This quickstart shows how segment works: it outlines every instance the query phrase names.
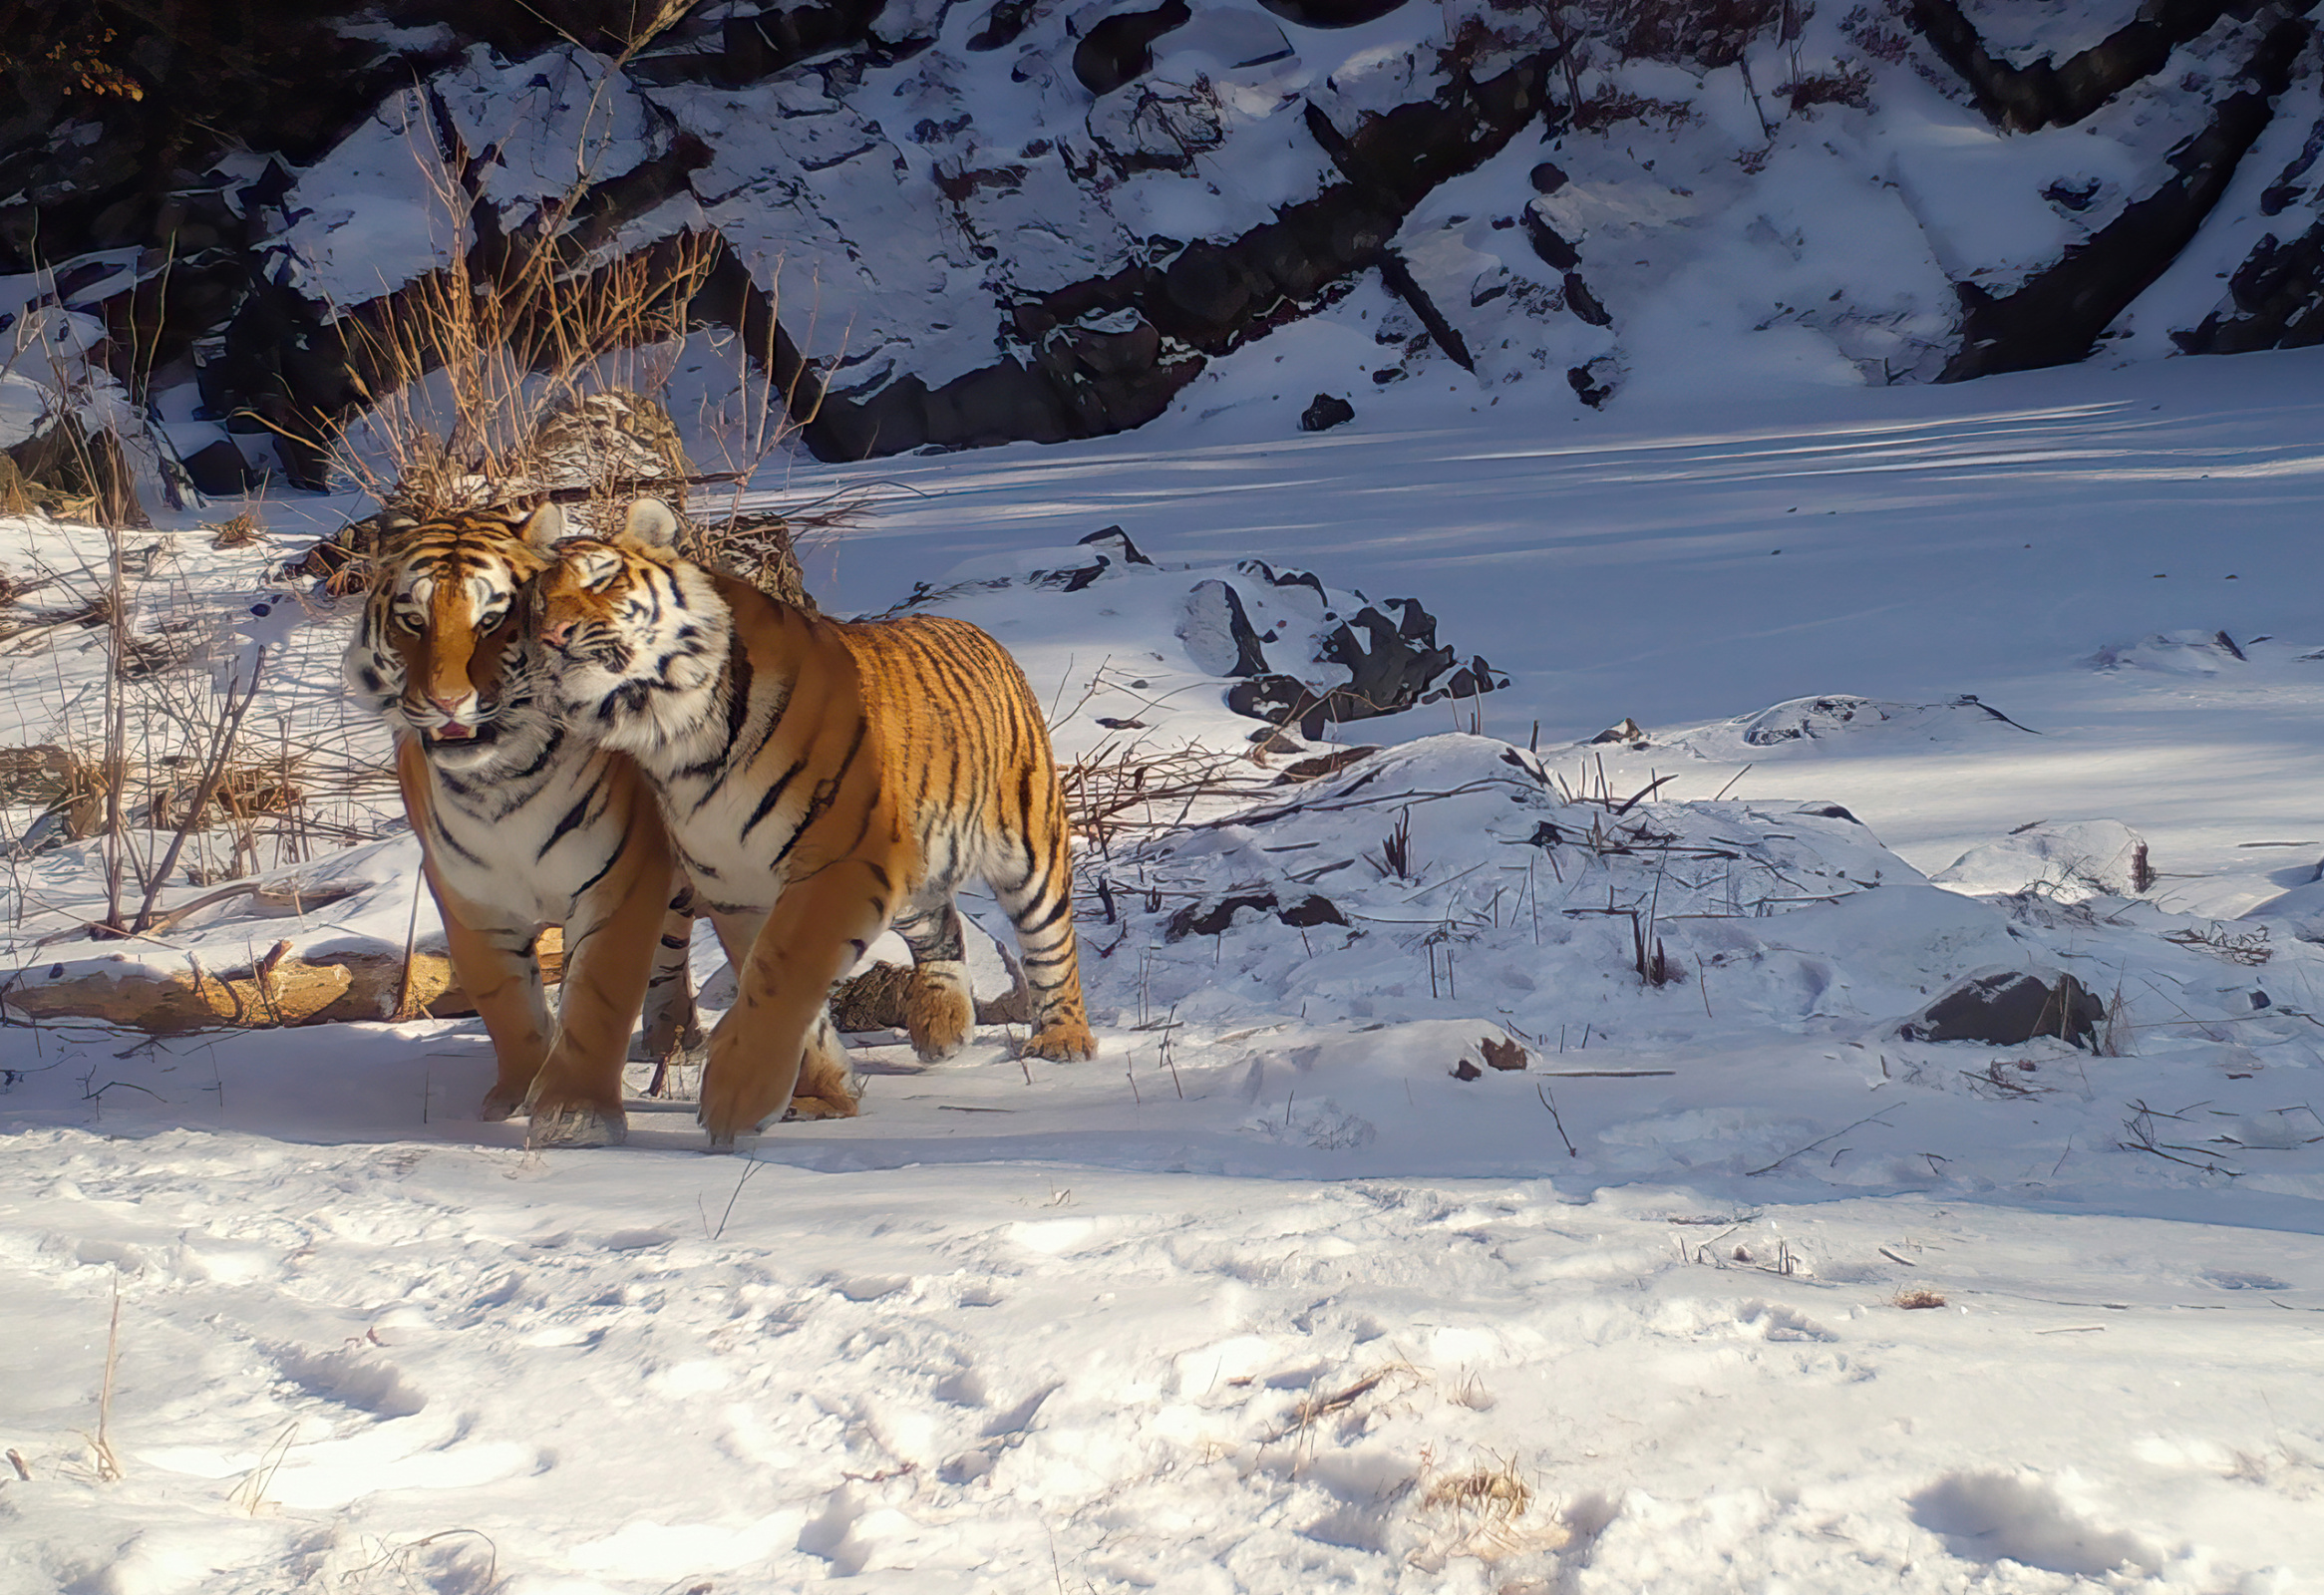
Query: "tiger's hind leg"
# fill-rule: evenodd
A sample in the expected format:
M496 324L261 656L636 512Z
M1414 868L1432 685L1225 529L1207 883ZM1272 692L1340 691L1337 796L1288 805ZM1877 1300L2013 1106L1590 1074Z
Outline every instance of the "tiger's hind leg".
M1089 1028L1078 965L1078 949L1071 898L1072 878L1066 831L1061 822L1052 827L1047 846L1030 845L1025 849L1039 860L1016 881L993 880L1000 904L1011 920L1019 937L1021 962L1032 1001L1033 1032L1023 1050L1028 1055L1054 1061L1081 1060L1095 1056L1096 1042Z
M974 1022L973 993L965 956L963 927L957 910L948 896L927 908L908 913L893 925L912 953L913 967L905 998L906 1029L917 1057L924 1062L937 1062L958 1052L972 1036Z
M853 1068L850 1055L832 1023L827 1007L811 1029L799 1083L786 1118L805 1119L855 1116L859 1110L862 1085Z
M706 1047L706 1036L700 1024L690 972L694 903L692 887L681 884L670 902L647 987L638 1055L653 1063L654 1071L646 1096L664 1098L671 1089L670 1073L676 1068L700 1064Z

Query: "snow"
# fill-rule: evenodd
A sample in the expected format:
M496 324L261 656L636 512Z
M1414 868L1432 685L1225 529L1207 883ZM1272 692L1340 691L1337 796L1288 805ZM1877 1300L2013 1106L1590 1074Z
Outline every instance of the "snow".
M1357 422L1314 436L1288 422L1386 302L1359 297L1222 362L1150 432L1100 444L793 470L763 491L790 502L856 480L882 496L874 516L808 562L826 604L876 611L908 598L991 626L1051 704L1061 754L1231 757L1235 791L1184 812L1133 805L1082 857L1085 965L1102 1054L1088 1065L1020 1064L998 1033L932 1068L888 1036L865 1037L863 1117L771 1127L742 1158L706 1158L686 1105L637 1101L626 1149L540 1152L473 1116L492 1065L473 1021L141 1038L74 1024L0 1032L0 1439L31 1476L0 1465L0 1590L787 1590L830 1580L868 1590L2121 1590L2291 1592L2324 1582L2313 1515L2324 1440L2318 976L2319 631L2308 594L2319 363L2307 353L2077 370L1938 389L1797 390L1752 406L1635 407L1584 423L1421 378L1355 397ZM1327 609L1416 595L1463 659L1482 652L1509 687L1332 731L1375 757L1287 786L1221 702L1211 582L1235 587L1275 669L1338 680L1307 660ZM255 716L322 734L345 611L285 605L264 573L331 504L274 501L267 544L217 550L186 518L156 531L133 626L232 621L279 662ZM346 798L349 827L381 838L295 868L367 884L297 924L209 910L138 958L285 935L401 943L413 911L410 849L380 789ZM1906 1041L1897 1027L1954 982L2000 969L2076 978L2110 1004L2109 1049ZM99 656L70 638L11 661L11 743L86 737ZM94 901L94 847L11 861L15 960ZM7 567L87 574L91 533L6 522ZM1635 909L1672 979L1639 979ZM1155 565L1079 539L1118 522ZM2159 879L2140 893L2119 855L2137 838ZM1277 586L1239 564L1255 556L1323 587ZM123 1477L98 1478L99 1425Z

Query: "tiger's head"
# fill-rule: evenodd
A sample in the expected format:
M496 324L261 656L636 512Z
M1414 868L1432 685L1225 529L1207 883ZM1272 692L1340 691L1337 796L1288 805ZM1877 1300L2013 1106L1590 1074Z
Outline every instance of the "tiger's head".
M547 729L554 714L541 689L539 657L531 626L531 588L553 559L549 547L564 530L563 514L553 504L529 511L515 507L458 511L433 519L387 525L363 619L344 657L343 672L350 694L419 739L431 762L447 770L475 770L516 750L510 745Z
M695 729L707 695L721 674L733 632L733 616L706 573L676 553L677 518L665 503L649 498L634 503L621 530L610 538L576 537L559 545L556 562L541 579L536 594L536 631L547 652L562 713L597 740L641 757L662 753Z

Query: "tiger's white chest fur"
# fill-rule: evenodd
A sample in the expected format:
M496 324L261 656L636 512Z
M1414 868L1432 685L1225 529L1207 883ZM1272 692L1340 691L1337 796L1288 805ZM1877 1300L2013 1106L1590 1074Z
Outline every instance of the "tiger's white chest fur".
M471 907L475 922L535 927L572 920L579 895L602 874L618 839L608 834L608 754L550 724L514 751L528 757L498 761L480 769L455 773L428 766L425 774L432 799L426 819L430 855L442 887Z

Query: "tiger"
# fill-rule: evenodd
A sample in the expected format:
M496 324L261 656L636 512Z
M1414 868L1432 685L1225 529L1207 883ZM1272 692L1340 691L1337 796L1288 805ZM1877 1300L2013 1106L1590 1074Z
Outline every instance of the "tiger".
M549 547L565 529L561 511L551 505L458 510L385 524L368 599L342 664L349 694L385 719L396 736L395 768L407 815L423 849L423 875L439 907L454 971L484 1019L497 1056L497 1076L481 1107L486 1121L527 1115L530 1145L616 1144L627 1137L620 1079L631 1027L645 1004L645 1053L663 1064L702 1043L688 971L693 905L647 786L631 761L566 731L549 696L529 610L532 586L551 561ZM535 944L549 924L564 927L564 968L556 1023L549 1019Z
M718 1148L780 1116L851 1116L861 1091L829 1016L829 995L875 937L892 924L914 958L905 1004L907 1037L923 1061L949 1057L969 1039L975 1020L955 890L972 877L990 885L1015 927L1034 1016L1026 1053L1058 1061L1094 1056L1079 972L1065 803L1041 709L1020 669L992 636L960 621L929 616L847 624L810 613L676 553L677 519L664 503L640 499L614 537L567 539L538 586L539 630L567 724L633 759L656 789L675 849L738 974L738 1000L712 1032L698 1115Z

